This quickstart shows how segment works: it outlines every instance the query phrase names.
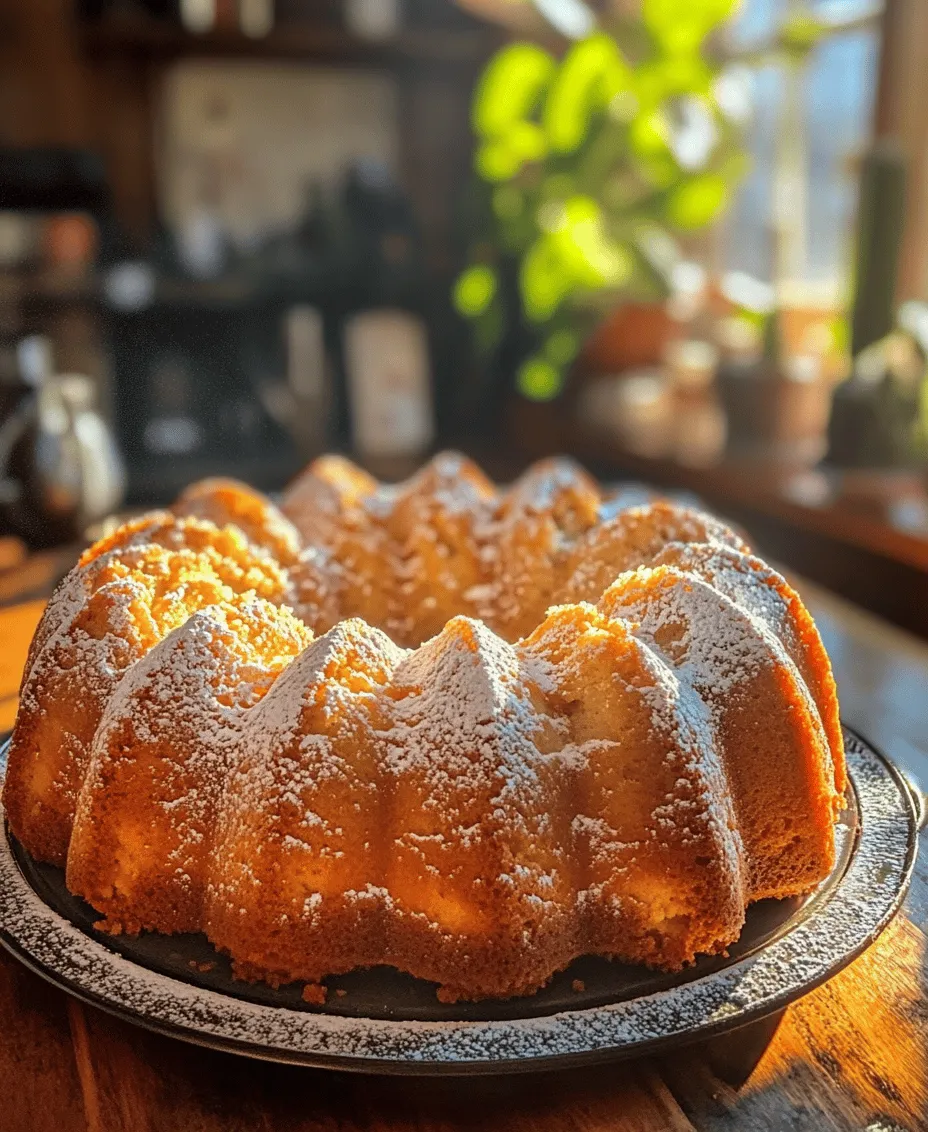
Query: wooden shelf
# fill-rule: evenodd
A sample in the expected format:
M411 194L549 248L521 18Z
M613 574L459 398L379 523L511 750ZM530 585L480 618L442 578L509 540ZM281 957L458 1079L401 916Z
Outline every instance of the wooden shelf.
M499 37L490 29L457 30L451 31L410 28L385 41L365 41L336 26L280 25L263 38L251 38L234 29L219 29L200 35L191 33L172 23L155 19L119 16L105 18L86 26L82 33L85 50L92 55L132 55L166 59L183 56L267 58L381 66L410 65L477 68L496 46Z
M664 488L694 493L719 513L744 526L764 556L775 559L895 623L928 639L928 494L923 477L916 472L879 471L863 472L812 469L761 463L724 463L710 467L686 467L669 460L646 459L623 452L610 443L582 434L566 435L562 446L602 476L629 477Z
M868 498L855 484L862 485L863 476L838 472L755 463L725 464L704 468L686 467L670 461L644 459L609 448L595 449L586 441L587 460L595 452L597 458L647 482L693 492L719 505L751 508L785 522L928 573L928 494L912 475L875 471L869 476L874 488Z
M75 307L96 306L100 300L96 277L91 273L75 275L45 270L23 273L6 271L0 273L0 301L10 304L18 304L24 307Z

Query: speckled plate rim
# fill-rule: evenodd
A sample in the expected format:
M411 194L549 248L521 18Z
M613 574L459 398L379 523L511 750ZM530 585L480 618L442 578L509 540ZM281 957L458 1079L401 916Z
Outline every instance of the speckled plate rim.
M134 964L93 940L40 900L17 865L3 822L0 840L0 943L41 977L88 1003L145 1028L192 1043L265 1060L360 1072L424 1075L498 1073L539 1070L644 1054L716 1035L770 1015L820 985L864 951L885 928L903 903L916 857L919 814L913 792L897 769L869 744L845 728L849 772L859 811L860 834L844 875L814 912L757 952L703 978L619 1003L525 1019L481 1022L442 1022L357 1019L256 1004L190 985Z

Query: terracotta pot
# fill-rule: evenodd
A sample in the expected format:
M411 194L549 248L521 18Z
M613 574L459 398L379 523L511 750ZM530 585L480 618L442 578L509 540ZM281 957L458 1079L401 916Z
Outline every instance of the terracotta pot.
M819 359L823 375L831 384L845 375L847 361L833 341L831 327L839 313L835 308L823 305L785 306L780 310L780 322L784 352L788 355L810 355Z
M631 302L623 305L606 318L588 340L578 362L585 372L611 374L620 373L628 369L658 365L662 360L664 348L674 328L674 323L663 303L645 303Z
M752 456L803 464L815 463L823 455L831 398L831 384L819 374L810 380L792 380L770 364L762 361L752 366L741 367L721 366L718 376L718 388L728 421L728 454L739 457Z

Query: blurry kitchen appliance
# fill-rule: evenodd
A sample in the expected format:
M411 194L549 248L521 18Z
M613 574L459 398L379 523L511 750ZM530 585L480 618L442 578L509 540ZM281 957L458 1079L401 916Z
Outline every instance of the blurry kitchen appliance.
M18 374L6 373L1 389L4 416L0 428L0 522L4 528L17 534L32 546L43 546L80 539L89 525L111 513L121 501L124 488L123 465L111 433L95 407L95 384L82 374L52 375L49 343L39 338L26 338L18 345Z
M0 153L0 216L6 237L0 260L3 301L0 319L0 528L11 530L36 547L81 538L87 525L111 512L121 500L124 485L122 463L100 409L105 373L101 344L102 326L95 295L95 271L101 233L109 231L109 193L101 159L91 152L56 148L1 148Z

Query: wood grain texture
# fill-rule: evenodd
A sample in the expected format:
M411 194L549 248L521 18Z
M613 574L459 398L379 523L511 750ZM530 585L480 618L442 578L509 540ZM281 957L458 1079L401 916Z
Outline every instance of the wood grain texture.
M185 1045L130 1026L66 997L0 953L0 1132L521 1132L823 1132L827 1130L914 1131L928 1129L928 857L924 838L905 914L853 965L787 1011L772 1035L755 1027L665 1058L541 1075L464 1081L367 1078L259 1063ZM800 586L818 621L835 664L844 716L915 776L928 784L928 646L805 582ZM0 697L15 686L41 602L0 609Z

